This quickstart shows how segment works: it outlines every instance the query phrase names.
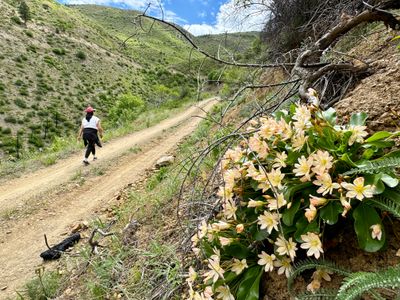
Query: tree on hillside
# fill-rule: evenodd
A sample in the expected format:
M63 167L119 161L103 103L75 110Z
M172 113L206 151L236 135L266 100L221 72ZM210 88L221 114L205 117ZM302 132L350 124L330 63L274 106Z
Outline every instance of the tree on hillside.
M21 17L24 21L25 25L27 24L27 21L31 19L30 13L30 9L26 2L21 0L19 8L19 13Z

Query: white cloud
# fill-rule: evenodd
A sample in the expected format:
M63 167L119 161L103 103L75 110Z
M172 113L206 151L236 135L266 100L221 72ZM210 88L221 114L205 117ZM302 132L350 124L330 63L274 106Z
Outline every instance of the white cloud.
M269 15L265 5L252 5L248 7L239 7L234 4L235 0L230 0L226 3L221 5L216 17L216 22L214 25L204 24L196 24L186 25L183 27L194 35L214 34L228 32L258 31L262 29Z
M210 34L215 34L220 32L217 32L215 27L207 24L193 24L191 25L185 25L183 26L185 29L191 33L196 36Z
M201 12L199 12L198 15L200 18L205 18L207 16L207 12L203 11Z

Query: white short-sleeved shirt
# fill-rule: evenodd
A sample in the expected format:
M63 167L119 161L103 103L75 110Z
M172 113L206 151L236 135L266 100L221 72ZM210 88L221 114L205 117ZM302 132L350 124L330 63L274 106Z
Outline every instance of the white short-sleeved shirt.
M100 120L98 117L94 116L93 115L89 121L87 121L86 118L84 118L82 120L82 124L83 128L87 128L98 129L97 125Z

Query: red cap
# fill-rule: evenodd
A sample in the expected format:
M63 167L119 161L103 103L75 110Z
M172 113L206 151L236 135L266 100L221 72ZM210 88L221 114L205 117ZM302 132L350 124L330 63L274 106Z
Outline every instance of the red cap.
M93 107L89 106L85 109L85 112L90 113L95 111L95 109Z

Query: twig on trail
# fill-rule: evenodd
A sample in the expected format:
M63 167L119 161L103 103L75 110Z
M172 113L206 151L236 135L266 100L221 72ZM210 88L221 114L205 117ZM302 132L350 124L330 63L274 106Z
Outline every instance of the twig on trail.
M92 232L89 238L88 242L89 244L92 248L91 250L91 254L96 253L94 254L98 254L97 248L99 247L103 247L103 246L99 244L99 241L95 241L94 238L95 234L98 233L102 236L105 237L110 236L116 234L113 232L106 232L102 230L99 228L95 228ZM106 228L107 231L111 226L111 225L115 223L115 221L112 221Z
M107 232L105 231L109 230L112 225L115 224L116 220L113 220L106 226L104 230L103 230L99 228L98 227L93 230L89 238L88 243L91 247L91 251L87 260L85 264L81 269L79 273L78 272L74 278L78 278L84 274L91 263L91 260L93 253L98 254L97 248L100 247L104 247L99 244L99 241L94 241L94 237L96 233L98 233L104 237L113 235L116 233L112 232Z

